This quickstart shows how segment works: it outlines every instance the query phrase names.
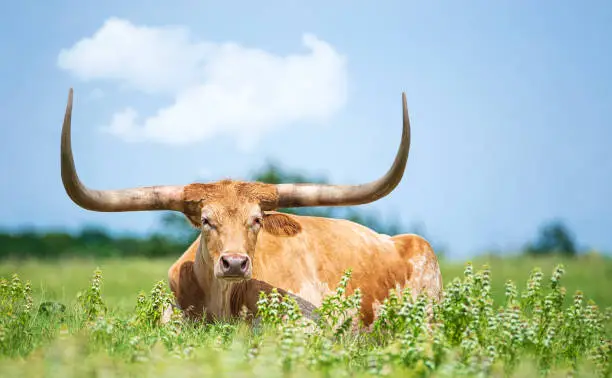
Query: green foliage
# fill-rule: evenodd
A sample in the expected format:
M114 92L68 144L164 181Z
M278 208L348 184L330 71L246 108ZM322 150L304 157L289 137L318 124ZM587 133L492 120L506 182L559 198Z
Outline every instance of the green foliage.
M75 235L60 232L38 233L27 231L15 233L0 233L0 259L25 259L29 258L46 259L54 259L70 257L103 257L138 256L151 258L175 255L186 248L193 238L180 238L180 232L175 235L155 234L148 237L113 236L104 229L87 225L80 232Z
M103 315L107 310L106 306L101 297L101 288L102 274L100 270L96 269L94 272L90 285L85 292L77 294L77 301L81 310L86 317L86 320L93 320Z
M11 280L0 279L0 352L4 355L13 356L17 355L21 352L29 351L32 347L32 333L28 326L31 323L33 302L30 282L23 283L17 274L14 274Z
M533 255L558 254L570 256L573 256L577 254L577 248L575 244L574 238L571 232L565 224L562 221L556 220L544 224L540 229L537 238L533 243L529 243L525 249L525 253Z
M260 295L258 316L260 321L250 328L241 320L204 324L183 320L177 310L171 310L167 323L160 320L173 299L163 281L155 283L148 296L140 292L131 312L120 314L106 304L102 294L102 275L100 269L95 271L88 287L77 297L76 304L64 313L60 304L52 306L47 302L40 303L38 315L34 314L30 285L16 276L0 281L0 373L12 372L13 376L38 375L33 369L38 365L52 363L56 375L94 375L157 376L180 371L195 376L368 376L549 375L572 373L584 376L609 376L612 368L611 310L603 312L591 301L586 303L582 292L576 292L569 304L564 305L565 290L561 285L564 267L557 266L546 282L540 269L534 269L521 292L511 280L506 283L505 301L496 308L491 293L492 281L489 267L475 273L471 264L466 264L462 280L456 277L446 289L442 302L432 302L424 295L414 296L408 289L398 292L392 290L380 309L380 315L369 332L357 329L359 322L356 313L362 299L359 291L345 295L351 272L347 271L333 294L325 298L314 320L302 318L294 298L281 296L277 291Z

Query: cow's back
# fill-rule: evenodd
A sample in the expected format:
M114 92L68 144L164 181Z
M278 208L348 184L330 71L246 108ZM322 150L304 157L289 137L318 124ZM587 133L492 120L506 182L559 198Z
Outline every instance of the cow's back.
M299 223L300 232L291 236L278 236L267 233L260 234L254 259L254 277L287 290L319 306L323 297L335 289L345 269L352 268L352 276L347 289L348 294L353 293L354 288L359 287L362 292L362 312L364 323L370 324L374 317L374 312L382 302L391 288L401 288L410 283L415 271L424 266L436 270L437 264L435 257L431 264L422 265L422 259L428 260L433 252L427 242L410 235L390 236L379 234L368 228L354 222L340 219L290 215L293 220Z

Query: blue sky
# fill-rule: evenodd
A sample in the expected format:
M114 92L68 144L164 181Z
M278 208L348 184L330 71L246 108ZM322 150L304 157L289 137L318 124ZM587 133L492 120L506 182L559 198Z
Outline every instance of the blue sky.
M559 217L575 232L579 245L612 251L612 128L610 124L612 104L612 5L608 2L497 1L449 2L295 2L177 2L109 1L87 7L84 2L62 0L53 2L11 2L0 16L0 41L2 46L0 100L1 195L5 200L0 210L0 228L16 229L23 226L76 228L86 223L102 224L114 230L146 232L158 226L159 213L94 213L79 208L70 201L61 184L59 165L60 130L69 86L74 87L73 146L78 172L86 185L100 189L162 184L182 184L204 179L245 178L271 157L287 167L314 174L326 174L336 183L359 183L377 178L391 165L401 134L401 92L406 90L412 125L412 148L403 181L391 195L365 208L388 220L398 216L404 224L422 223L433 242L447 246L450 256L460 258L488 249L513 250L533 238L542 222ZM120 35L101 52L100 45L91 44L61 62L60 51L71 51L80 40L94 36L111 19L133 28L181 27L185 34L184 44L211 48L173 47L171 37L140 55L139 39ZM153 117L189 92L199 82L209 98L216 93L228 94L219 104L183 107L160 122ZM244 81L251 83L258 100L228 109ZM217 71L200 74L196 58L182 53L207 54ZM129 106L141 116L136 125L112 120ZM303 42L305 33L323 44L319 56ZM236 43L234 53L215 53L226 42ZM124 61L112 49L121 45ZM144 132L141 125L148 116L151 121ZM220 89L205 81L219 79ZM179 143L171 143L178 136L188 136Z

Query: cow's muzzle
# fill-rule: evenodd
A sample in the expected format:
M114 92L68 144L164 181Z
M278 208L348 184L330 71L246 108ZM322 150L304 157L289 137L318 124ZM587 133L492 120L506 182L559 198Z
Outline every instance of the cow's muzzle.
M223 279L236 280L249 279L251 275L251 264L249 256L245 254L233 253L225 254L220 256L218 263L217 277Z

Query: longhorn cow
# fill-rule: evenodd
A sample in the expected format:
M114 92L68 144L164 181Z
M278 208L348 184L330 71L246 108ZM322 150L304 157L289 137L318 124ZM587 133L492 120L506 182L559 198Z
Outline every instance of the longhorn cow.
M400 182L407 162L410 144L410 125L405 93L402 93L403 111L403 129L400 145L392 166L380 179L360 185L274 184L228 180L175 186L155 186L116 190L94 190L83 185L76 172L71 146L71 123L73 92L70 88L61 137L61 176L67 195L78 205L91 211L110 212L169 210L183 213L191 224L200 230L200 234L168 271L169 285L179 308L190 318L209 320L236 317L245 308L255 314L260 289L269 292L273 287L282 292L296 294L304 310L321 304L323 297L331 292L347 268L352 268L352 277L347 287L347 294L351 294L358 286L362 290L361 321L368 327L376 317L377 309L392 289L411 288L413 296L423 292L439 301L443 285L438 260L429 243L423 238L413 234L383 235L357 223L341 219L293 215L273 211L277 209L316 206L346 206L370 203L388 195Z

